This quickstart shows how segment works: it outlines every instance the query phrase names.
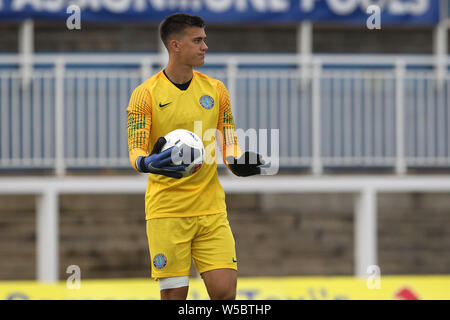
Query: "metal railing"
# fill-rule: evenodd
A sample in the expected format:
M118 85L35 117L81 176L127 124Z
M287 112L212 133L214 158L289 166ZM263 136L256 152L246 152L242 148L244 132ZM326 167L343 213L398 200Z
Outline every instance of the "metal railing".
M279 145L280 167L308 167L316 174L321 174L324 168L362 167L367 168L388 167L400 174L405 173L409 167L450 167L450 77L448 72L449 60L436 62L432 56L400 57L396 56L258 55L211 55L202 71L225 82L229 90L237 127L244 129L279 129ZM54 169L59 176L70 168L129 168L126 132L126 109L132 90L164 64L159 55L35 55L28 62L15 55L0 56L0 169L23 168Z
M363 278L371 274L367 268L378 264L378 240L379 234L377 225L378 207L378 195L382 193L414 192L425 193L433 193L450 192L450 175L411 175L407 176L389 175L378 176L374 175L346 176L339 175L333 176L308 177L291 175L274 177L251 177L244 179L239 179L233 176L220 176L221 184L227 194L234 193L240 194L251 193L270 194L291 193L343 193L353 195L354 242L354 275ZM60 213L60 195L81 194L144 194L147 184L147 175L141 175L131 176L78 176L54 177L50 176L42 177L0 177L0 194L36 195L36 279L43 282L55 282L59 280L59 243L60 231L58 222Z

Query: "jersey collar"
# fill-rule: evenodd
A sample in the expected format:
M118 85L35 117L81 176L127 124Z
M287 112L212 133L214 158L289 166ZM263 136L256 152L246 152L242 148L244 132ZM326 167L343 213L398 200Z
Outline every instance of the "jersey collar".
M165 72L165 69L162 70L163 76L163 77L179 90L182 91L186 91L190 88L193 81L194 81L195 75L195 71L193 71L193 77L189 81L184 84L177 84L171 81L168 77ZM184 90L183 88L186 84L187 86Z

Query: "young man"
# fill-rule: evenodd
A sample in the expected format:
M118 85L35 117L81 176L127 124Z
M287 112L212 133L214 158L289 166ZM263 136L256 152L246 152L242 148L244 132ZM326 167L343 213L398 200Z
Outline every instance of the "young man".
M223 83L192 69L203 65L207 47L204 21L200 17L183 14L175 14L166 18L160 25L160 36L169 53L169 61L167 67L137 87L132 94L127 111L127 127L130 163L139 172L149 172L148 185L145 198L146 206L147 233L152 265L152 277L158 279L161 291L161 299L186 299L188 291L188 277L190 273L191 258L203 279L211 299L235 299L237 279L237 261L234 239L227 218L225 195L218 178L217 162L206 161L198 172L188 177L180 178L185 166L174 166L171 160L171 149L160 152L166 142L163 136L176 129L182 128L194 132L194 122L201 121L202 130L217 129L217 136L207 140L201 135L206 151L209 144L215 146L216 137L226 165L238 177L260 174L263 161L260 155L252 152L241 153L238 145L228 92Z

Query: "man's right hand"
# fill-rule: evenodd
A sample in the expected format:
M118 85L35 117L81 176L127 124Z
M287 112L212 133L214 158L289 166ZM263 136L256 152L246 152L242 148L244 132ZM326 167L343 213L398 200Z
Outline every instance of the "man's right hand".
M161 152L161 150L167 141L164 137L160 137L155 144L152 151L150 155L145 157L141 156L136 161L136 165L139 171L143 172L148 173L158 174L178 179L182 178L182 174L181 172L185 170L186 166L184 164L176 166L172 161L172 153L174 146L168 149Z

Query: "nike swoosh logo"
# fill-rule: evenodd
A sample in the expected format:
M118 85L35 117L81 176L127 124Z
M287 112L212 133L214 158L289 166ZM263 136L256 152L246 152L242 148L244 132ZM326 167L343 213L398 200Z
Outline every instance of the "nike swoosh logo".
M238 261L234 259L234 258L232 259L233 263L236 263Z
M170 104L171 102L164 104L159 103L159 107L162 108Z

